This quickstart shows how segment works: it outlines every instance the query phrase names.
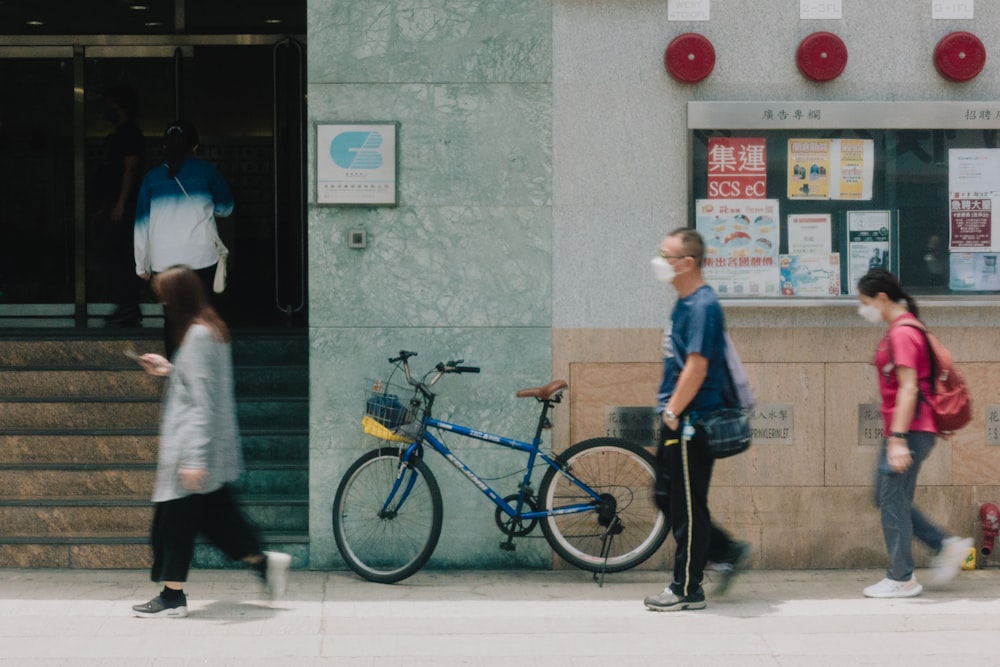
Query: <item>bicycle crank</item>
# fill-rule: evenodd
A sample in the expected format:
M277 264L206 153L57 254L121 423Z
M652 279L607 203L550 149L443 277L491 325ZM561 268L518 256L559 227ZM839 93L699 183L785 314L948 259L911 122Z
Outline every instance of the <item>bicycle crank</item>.
M512 517L497 507L495 514L495 521L501 531L510 537L522 537L531 533L538 523L536 519L525 521L519 517ZM536 504L533 498L523 498L521 512L534 512L536 509ZM515 506L519 498L519 494L512 494L503 499L507 504Z

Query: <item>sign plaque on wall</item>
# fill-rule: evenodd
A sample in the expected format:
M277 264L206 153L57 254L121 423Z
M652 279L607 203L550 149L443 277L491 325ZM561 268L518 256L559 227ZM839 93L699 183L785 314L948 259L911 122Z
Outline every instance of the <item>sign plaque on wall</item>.
M858 404L858 444L880 446L884 435L884 423L879 404Z
M343 205L394 206L398 204L397 187L397 148L398 122L318 122L316 126L316 204L321 205Z
M660 418L654 407L605 407L605 436L628 440L645 447L654 446L658 444L657 440L659 431Z
M986 405L984 414L986 434L985 432L985 444L993 446L1000 445L1000 405Z
M792 404L758 404L751 412L750 418L752 441L753 445L762 444L794 444L794 429L793 408Z

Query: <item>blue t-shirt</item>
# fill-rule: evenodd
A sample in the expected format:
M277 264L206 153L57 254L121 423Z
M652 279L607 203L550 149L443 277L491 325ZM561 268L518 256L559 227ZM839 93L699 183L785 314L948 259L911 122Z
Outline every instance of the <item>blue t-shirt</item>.
M674 354L664 359L664 374L659 393L659 407L662 412L673 392L688 355L694 353L700 354L708 360L708 369L705 379L696 395L685 409L685 413L692 411L704 413L713 411L733 404L726 366L725 353L725 321L723 312L715 292L707 285L703 285L686 297L677 299L672 315L671 340Z

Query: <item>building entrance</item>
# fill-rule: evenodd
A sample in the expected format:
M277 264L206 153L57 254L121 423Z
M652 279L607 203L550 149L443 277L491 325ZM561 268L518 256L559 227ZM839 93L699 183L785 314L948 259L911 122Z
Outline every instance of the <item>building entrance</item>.
M128 85L136 92L144 141L141 174L162 161L162 133L173 118L193 121L202 137L199 156L216 164L232 188L236 204L234 216L219 221L220 234L230 250L229 287L220 300L224 316L235 328L306 324L304 45L279 35L188 35L138 36L118 35L66 38L63 46L54 37L0 48L0 182L4 195L0 213L0 326L99 328L116 304L105 225L97 214L97 186L108 157L106 137L115 129L105 116L103 93L113 86ZM144 320L155 325L160 311L147 288L142 291Z

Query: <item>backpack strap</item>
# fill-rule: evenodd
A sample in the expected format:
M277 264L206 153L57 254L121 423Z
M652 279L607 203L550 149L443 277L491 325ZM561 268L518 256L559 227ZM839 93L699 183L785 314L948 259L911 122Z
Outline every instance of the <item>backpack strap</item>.
M918 330L922 333L929 358L930 368L930 384L931 392L934 393L936 388L936 381L938 372L936 355L934 353L926 326L918 320L913 320L907 319L890 327L889 332L887 332L886 337L890 359L895 368L894 356L892 351L891 330L898 326L907 326ZM919 400L917 406L917 413L913 416L917 417L922 403L930 404L929 400L919 386L919 377L917 377L917 384Z

